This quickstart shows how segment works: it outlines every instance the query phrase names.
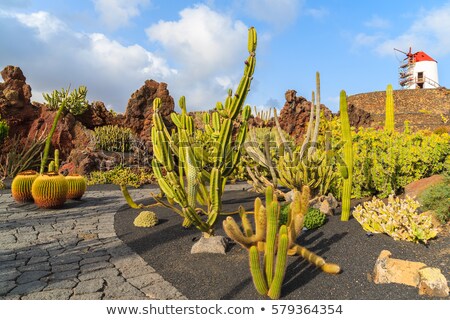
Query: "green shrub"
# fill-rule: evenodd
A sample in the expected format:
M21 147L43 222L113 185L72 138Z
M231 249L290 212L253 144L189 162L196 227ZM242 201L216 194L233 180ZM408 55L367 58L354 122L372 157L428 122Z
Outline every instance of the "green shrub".
M94 130L94 137L97 148L105 151L124 152L130 152L131 148L134 137L132 130L130 128L126 128L120 127L116 125L106 125L108 126L96 127Z
M317 228L321 226L325 223L326 217L326 215L322 213L319 209L313 208L309 208L304 221L304 227L305 227L309 230L311 230Z
M108 171L97 171L91 172L87 183L88 185L105 184L127 185L131 186L136 187L154 182L154 174L147 169L141 168L136 168L134 169L126 167L118 166L113 169Z
M374 197L372 201L365 202L363 206L358 205L353 212L353 216L362 226L364 230L374 233L385 233L397 240L404 240L414 242L427 242L427 240L434 238L439 231L433 226L431 216L420 214L416 210L421 206L418 202L407 196L404 200L390 194L387 205L381 200Z
M317 228L321 226L325 223L326 219L326 215L322 213L319 209L313 208L309 208L306 214L304 221L304 227L305 227L309 230L311 230ZM287 224L287 221L290 205L289 203L281 206L280 210L279 221L279 225Z
M420 202L424 210L432 210L435 214L439 221L443 224L450 220L450 176L447 176L444 182L431 187L423 192L420 197Z
M360 198L365 196L376 195L382 198L392 193L399 194L407 184L417 180L447 171L450 167L450 135L445 133L438 135L425 130L413 133L395 132L391 134L382 131L378 131L371 128L367 129L361 128L358 133L354 135L354 150L353 197Z

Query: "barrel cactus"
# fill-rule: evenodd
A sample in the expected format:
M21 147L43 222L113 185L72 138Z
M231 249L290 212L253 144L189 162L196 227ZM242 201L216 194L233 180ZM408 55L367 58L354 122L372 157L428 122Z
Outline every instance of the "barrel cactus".
M18 202L24 202L33 201L32 193L31 191L34 180L38 177L38 173L33 170L28 170L20 173L13 179L11 187L11 192L14 199Z
M71 199L78 200L82 197L86 190L87 186L86 180L83 176L76 174L70 174L65 177L68 183L68 186L67 199Z
M158 224L158 218L156 214L152 211L142 211L135 219L133 224L137 227L152 227Z
M35 180L32 185L32 195L34 199L36 205L41 208L57 208L62 206L65 202L67 198L68 187L68 183L65 177L57 173L53 172L49 172L38 176Z

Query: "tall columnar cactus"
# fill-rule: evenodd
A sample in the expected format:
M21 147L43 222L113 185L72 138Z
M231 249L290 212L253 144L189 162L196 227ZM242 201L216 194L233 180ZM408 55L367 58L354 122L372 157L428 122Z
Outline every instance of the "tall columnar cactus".
M340 113L341 123L342 137L344 144L343 148L344 154L344 162L341 166L341 172L343 179L342 202L342 206L341 221L348 221L350 214L351 187L352 185L353 163L353 152L351 131L348 112L347 109L348 108L346 92L343 89L340 94Z
M207 236L214 234L214 224L221 211L221 199L228 176L232 173L239 161L241 152L241 147L244 142L248 129L247 121L250 114L250 106L244 106L244 102L248 93L253 76L256 61L255 54L257 39L255 28L250 28L248 34L248 46L249 56L245 63L244 72L234 96L230 89L224 104L218 102L213 113L204 115L205 129L209 137L207 141L201 144L196 140L196 135L200 133L200 129L195 128L193 118L187 114L184 96L180 99L179 104L182 111L180 115L172 113L171 117L178 130L170 135L159 112L161 102L158 98L154 100L153 109L152 138L153 150L155 157L151 163L160 188L170 202L163 204L170 207L184 218L183 226L187 226L192 223ZM235 121L239 123L239 129L236 135L232 135ZM197 207L197 203L207 207L206 211ZM178 204L182 209L176 208L173 203ZM205 220L201 214L206 215ZM165 169L165 175L161 167ZM156 200L162 202L161 198Z
M228 217L222 224L227 235L249 251L249 264L255 288L262 295L268 295L272 300L280 297L282 284L284 279L287 260L287 255L299 255L319 267L325 272L335 274L340 272L340 268L337 264L326 263L325 260L303 247L295 243L302 230L305 216L308 208L309 196L309 188L304 186L302 192L294 191L294 197L287 216L286 224L280 226L280 207L272 188L268 187L266 191L266 207L262 205L260 198L255 199L254 214L255 232L244 209L240 209L243 232L232 217ZM262 264L259 252L263 252Z
M395 127L394 116L394 106L393 89L391 84L388 84L386 90L386 104L385 127L385 131L389 133L393 132Z

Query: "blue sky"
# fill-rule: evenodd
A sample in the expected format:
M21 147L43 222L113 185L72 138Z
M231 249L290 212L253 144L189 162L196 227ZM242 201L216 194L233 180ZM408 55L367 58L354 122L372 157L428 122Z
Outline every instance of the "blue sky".
M394 52L393 47L406 51L411 45L414 51L422 50L438 61L440 85L450 87L450 1L411 1L285 0L220 0L190 1L156 0L0 0L0 69L10 64L20 66L33 90L33 100L42 101L42 93L69 86L87 85L89 100L100 100L117 112L123 112L131 94L148 79L168 83L168 88L175 101L185 94L189 110L205 110L214 107L215 103L224 99L228 88L235 89L243 70L243 62L247 56L246 47L247 27L255 26L258 34L257 65L247 103L258 108L283 107L285 93L289 88L309 99L315 87L315 72L320 70L322 102L336 112L340 90L345 89L349 95L358 93L383 90L389 82L398 88L398 65L404 55Z

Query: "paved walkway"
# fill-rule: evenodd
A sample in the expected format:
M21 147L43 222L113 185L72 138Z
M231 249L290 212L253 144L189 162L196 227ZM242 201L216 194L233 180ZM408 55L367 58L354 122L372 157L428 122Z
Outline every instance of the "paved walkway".
M82 201L68 201L63 208L56 210L47 210L37 209L34 204L16 204L9 193L3 190L0 196L0 299L86 299L186 299L181 293L163 278L139 256L130 250L116 235L114 228L114 215L118 208L125 203L120 191L87 191ZM134 198L138 199L148 197L149 189L145 190L130 190Z

